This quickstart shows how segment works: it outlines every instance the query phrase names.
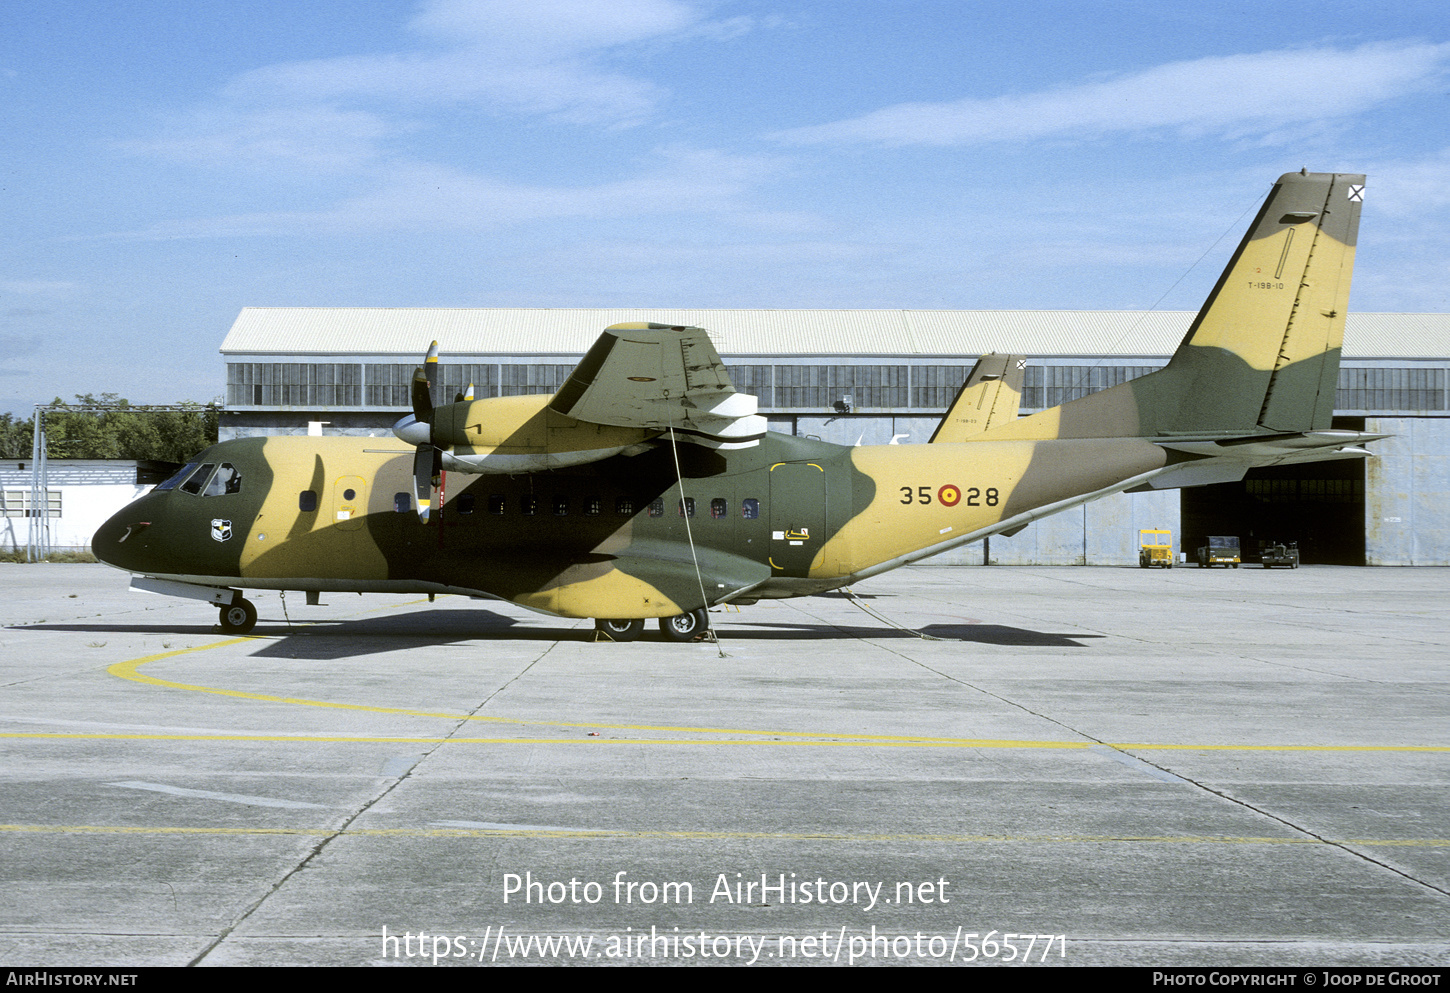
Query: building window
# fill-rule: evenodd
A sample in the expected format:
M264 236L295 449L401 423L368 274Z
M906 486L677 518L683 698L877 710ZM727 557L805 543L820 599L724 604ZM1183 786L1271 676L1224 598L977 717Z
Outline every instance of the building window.
M282 363L232 362L227 364L227 403L237 405L323 407L358 406L362 405L361 366L357 363Z
M62 491L58 489L48 489L43 492L42 500L45 509L43 515L37 515L31 512L31 491L27 489L0 490L0 517L9 518L22 518L36 516L43 516L49 518L58 518L62 516Z

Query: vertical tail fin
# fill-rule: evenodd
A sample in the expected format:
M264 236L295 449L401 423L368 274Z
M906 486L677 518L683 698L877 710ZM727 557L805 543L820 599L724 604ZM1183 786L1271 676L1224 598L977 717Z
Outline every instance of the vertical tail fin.
M1160 431L1173 432L1256 429L1283 433L1330 427L1365 179L1363 175L1304 173L1283 175L1168 366L1178 388L1190 392L1171 414L1165 409Z
M1016 419L1019 411L1026 361L1024 356L989 353L978 360L930 440L943 443L958 442Z
M1299 172L1280 177L1167 367L1157 372L992 430L991 438L1203 437L1302 432L1330 427L1365 179L1364 175Z

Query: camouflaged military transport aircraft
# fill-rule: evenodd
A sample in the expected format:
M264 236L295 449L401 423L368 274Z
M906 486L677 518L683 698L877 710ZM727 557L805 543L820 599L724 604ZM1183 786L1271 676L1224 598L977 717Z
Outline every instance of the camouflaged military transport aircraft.
M992 534L1013 535L1038 518L1117 492L1237 481L1250 467L1366 455L1360 444L1380 436L1330 428L1364 176L1300 172L1281 177L1166 369L1021 419L1016 415L1023 359L990 355L979 364L929 444L847 447L768 432L753 397L736 392L705 330L628 323L607 328L557 394L469 400L434 406L430 394L437 349L414 380L413 413L396 424L395 435L413 448L353 437L266 437L218 443L102 526L92 543L97 558L134 574L133 587L217 603L224 631L245 633L257 618L241 589L321 591L482 595L565 617L590 618L615 641L633 640L654 617L667 637L684 642L705 633L708 606L828 591Z

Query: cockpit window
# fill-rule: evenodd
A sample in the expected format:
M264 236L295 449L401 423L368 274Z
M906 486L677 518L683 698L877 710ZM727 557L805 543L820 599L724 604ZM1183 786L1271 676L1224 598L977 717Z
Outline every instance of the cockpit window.
M216 463L205 463L180 486L183 491L194 494L200 493L216 467Z
M209 496L217 496L239 492L241 488L241 475L232 464L223 462L207 486L204 495Z
M198 465L195 461L187 464L180 469L172 476L155 487L155 491L166 491L172 489L193 472Z

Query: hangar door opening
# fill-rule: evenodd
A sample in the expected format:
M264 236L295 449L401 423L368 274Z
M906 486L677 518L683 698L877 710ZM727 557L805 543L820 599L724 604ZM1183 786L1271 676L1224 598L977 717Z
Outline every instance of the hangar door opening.
M1239 482L1181 490L1181 546L1192 564L1196 548L1207 543L1208 535L1238 535L1244 563L1258 563L1261 544L1275 541L1298 542L1302 564L1365 565L1364 497L1365 489L1364 460L1359 458L1252 470Z

